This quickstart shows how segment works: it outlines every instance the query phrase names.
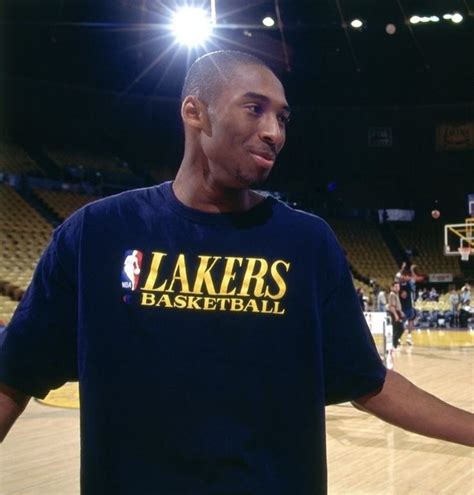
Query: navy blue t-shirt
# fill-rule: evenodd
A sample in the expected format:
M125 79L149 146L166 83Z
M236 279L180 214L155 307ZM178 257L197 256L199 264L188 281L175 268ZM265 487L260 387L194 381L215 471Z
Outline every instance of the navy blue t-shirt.
M81 486L84 494L272 494L320 494L326 492L325 405L355 399L382 386L386 374L362 313L342 251L328 225L318 217L295 210L269 196L249 212L230 214L207 213L190 209L175 199L170 182L160 186L127 192L88 205L69 218L55 231L53 239L40 261L31 284L9 325L0 356L0 381L39 398L68 381L79 380L81 403Z

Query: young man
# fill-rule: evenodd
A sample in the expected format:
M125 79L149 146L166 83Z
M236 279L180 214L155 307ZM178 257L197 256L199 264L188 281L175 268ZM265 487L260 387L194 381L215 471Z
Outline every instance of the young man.
M453 286L449 294L449 300L451 311L451 316L450 327L459 327L459 311L460 297L457 291L455 286Z
M400 343L400 340L404 332L404 326L403 321L404 315L399 295L400 291L400 282L394 282L391 287L391 290L388 297L388 310L392 319L393 333L393 347L396 349Z
M320 218L292 209L270 197L266 198L249 189L266 179L285 140L289 109L281 82L261 61L242 53L225 51L209 54L193 63L185 82L181 108L185 131L185 152L176 180L156 187L129 192L88 205L59 227L8 330L0 361L0 381L4 382L0 410L3 437L32 395L42 397L66 381L79 379L81 396L82 492L88 494L120 493L209 494L310 494L326 492L324 405L351 400L359 407L407 429L451 441L474 445L473 416L436 399L382 366L355 293L345 258L331 230ZM124 270L130 255L134 255L133 284ZM97 252L103 256L98 270Z
M416 317L416 311L414 306L415 302L416 288L416 283L424 278L423 276L416 274L416 265L412 264L409 268L404 261L400 270L395 277L395 281L399 283L399 288L398 295L400 300L402 315L405 320L406 329L408 334L405 342L409 345L413 345L413 340L412 333L414 329L414 324ZM400 336L403 334L403 329Z

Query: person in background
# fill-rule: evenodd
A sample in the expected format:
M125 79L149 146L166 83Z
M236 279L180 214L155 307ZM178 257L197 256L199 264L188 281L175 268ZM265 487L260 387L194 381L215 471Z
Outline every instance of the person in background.
M360 287L356 289L357 297L358 295L359 302L362 310L365 311L367 310L367 299L364 294L364 289L361 287Z
M471 293L470 286L467 282L461 289L460 300L459 323L462 328L468 328L469 319L474 316L474 309L471 305Z
M412 286L409 281L404 281L399 284L400 288L399 293L399 297L401 305L401 309L403 314L404 321L403 323L407 330L406 343L411 346L413 343L412 332L414 328L414 321L416 317L416 312L414 306L413 299Z
M456 286L453 286L449 294L449 298L450 308L452 315L451 325L455 327L459 326L459 309L460 303L461 301L460 296L455 287Z
M381 289L378 294L377 297L377 311L382 312L386 312L387 300L387 299L385 291Z
M461 288L460 301L461 305L469 305L471 300L471 288L469 283L467 283Z
M404 331L403 319L404 317L399 296L400 288L400 284L397 282L393 282L388 298L388 311L392 319L393 331L393 345L394 349L397 349Z
M421 300L424 301L429 301L430 299L430 293L427 287L424 287L421 296Z
M429 293L429 300L434 302L438 302L439 300L439 295L435 287L432 287Z
M400 295L402 306L402 310L404 313L406 318L407 338L406 340L408 345L413 345L413 332L415 323L416 315L415 303L416 297L416 283L423 279L423 276L417 274L416 270L417 266L413 263L402 278L401 291L407 294Z

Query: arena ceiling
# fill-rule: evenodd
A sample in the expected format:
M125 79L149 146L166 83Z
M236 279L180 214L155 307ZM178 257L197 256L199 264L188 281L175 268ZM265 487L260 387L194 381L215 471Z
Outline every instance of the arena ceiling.
M146 95L158 98L177 97L186 66L196 56L212 49L227 48L242 48L261 56L284 78L292 104L371 105L402 105L461 104L474 101L474 0L276 0L266 1L216 0L217 25L215 38L205 48L191 51L173 44L173 38L166 28L170 11L177 3L173 0L14 0L3 0L1 9L3 62L0 74L11 92L15 89L15 80L131 95ZM440 22L411 24L407 21L412 15L440 17ZM444 13L461 13L465 20L458 24L442 19ZM277 21L274 28L264 28L260 20L266 15L272 15ZM365 25L357 31L348 24L355 18L361 19ZM395 33L387 33L387 24L395 26ZM278 26L278 10L282 21Z

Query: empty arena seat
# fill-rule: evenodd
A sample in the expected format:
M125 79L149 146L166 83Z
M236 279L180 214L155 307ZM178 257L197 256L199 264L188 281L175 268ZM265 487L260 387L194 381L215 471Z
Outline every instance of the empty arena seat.
M73 192L55 191L39 189L35 189L34 193L58 215L62 219L69 217L74 212L86 204L98 199L98 197Z

